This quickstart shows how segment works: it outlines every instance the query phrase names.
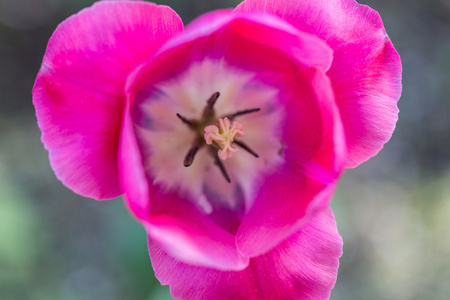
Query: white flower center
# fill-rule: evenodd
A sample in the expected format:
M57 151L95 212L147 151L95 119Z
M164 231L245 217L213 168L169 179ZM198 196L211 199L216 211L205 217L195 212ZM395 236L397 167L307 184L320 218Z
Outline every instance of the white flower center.
M280 127L284 112L278 100L278 90L263 83L257 79L257 74L231 67L222 61L212 60L206 60L192 64L185 72L175 78L152 86L146 96L137 100L137 110L141 118L136 130L137 135L144 157L144 163L148 175L154 182L168 189L178 191L181 195L190 199L207 213L211 212L216 205L224 205L230 208L250 207L263 177L275 171L277 167L283 160L280 150L282 146ZM208 110L206 106L214 107ZM235 155L238 150L243 150Z

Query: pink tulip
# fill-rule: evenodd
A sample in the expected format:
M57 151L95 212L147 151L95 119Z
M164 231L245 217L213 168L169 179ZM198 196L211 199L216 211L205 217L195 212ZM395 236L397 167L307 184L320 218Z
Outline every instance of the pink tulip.
M342 245L329 203L343 169L355 167L378 153L392 135L398 115L396 103L401 94L401 63L377 12L352 0L246 0L233 10L219 10L201 16L185 28L177 14L168 7L140 1L101 1L62 22L51 38L33 90L33 99L44 145L49 152L50 162L58 178L76 193L101 200L125 194L125 201L131 212L147 230L150 256L157 278L164 284L169 284L174 297L185 299L327 299L335 283Z

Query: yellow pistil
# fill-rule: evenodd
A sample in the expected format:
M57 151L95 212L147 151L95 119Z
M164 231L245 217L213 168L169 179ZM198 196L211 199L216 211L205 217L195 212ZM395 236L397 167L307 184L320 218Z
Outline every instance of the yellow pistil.
M226 116L224 119L220 118L218 120L220 125L220 129L215 125L210 125L205 127L204 130L205 132L204 137L206 144L211 145L214 141L220 148L218 151L218 155L220 159L225 160L232 157L234 153L238 151L238 148L231 146L235 138L244 136L244 132L242 130L243 125L236 121L233 121L232 126L229 119Z

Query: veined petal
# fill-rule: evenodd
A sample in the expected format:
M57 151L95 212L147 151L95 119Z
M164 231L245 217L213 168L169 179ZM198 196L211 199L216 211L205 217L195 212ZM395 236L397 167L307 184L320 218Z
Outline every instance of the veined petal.
M256 196L257 200L245 216L239 228L237 235L237 246L243 255L253 257L263 254L273 248L280 242L295 232L304 224L309 221L312 215L328 206L345 161L345 140L338 110L335 104L330 83L326 75L317 70L311 69L298 74L296 84L292 93L284 96L289 99L287 103L283 139L285 144L282 150L286 163L274 174L266 178ZM305 82L312 83L309 87Z
M342 240L338 233L332 212L328 209L318 214L299 230L265 255L251 259L248 267L241 271L231 271L225 272L182 263L169 255L158 244L149 238L149 250L152 263L156 276L163 285L170 285L172 297L186 299L308 299L328 299L335 282L339 263L338 260L342 253Z
M401 74L402 70L400 59L384 29L381 19L378 13L367 6L358 4L355 0L306 0L302 1L292 0L246 0L236 7L236 12L265 12L279 16L300 30L321 37L334 51L334 58L333 63L328 73L331 79L344 126L348 151L346 167L352 168L367 160L378 153L391 136L396 124L398 112L397 103L401 93Z
M401 75L402 69L400 59L391 42L375 38L368 40L350 43L336 50L335 54L337 59L328 73L332 81L346 134L346 139L349 150L346 163L346 168L353 168L377 154L391 137L398 119L398 113L397 102L401 94Z
M59 25L49 42L33 91L33 101L44 145L49 152L50 162L57 176L64 184L81 195L101 199L113 198L121 194L118 172L118 153L120 129L124 100L124 84L129 72L146 59L167 39L182 29L182 23L177 14L169 8L145 2L119 1L101 1L69 18Z

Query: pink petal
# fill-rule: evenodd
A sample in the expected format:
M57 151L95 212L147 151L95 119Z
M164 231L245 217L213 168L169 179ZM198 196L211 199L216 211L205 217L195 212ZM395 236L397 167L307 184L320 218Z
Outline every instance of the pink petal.
M328 70L331 65L332 59L332 51L328 48L324 42L311 35L303 33L280 19L270 15L257 13L249 14L250 13L240 14L236 13L230 14L228 10L220 10L203 15L187 26L185 33L177 39L173 39L166 44L163 48L175 47L190 40L198 39L202 37L214 38L208 42L211 44L206 50L213 55L222 55L227 54L228 56L238 50L240 55L235 55L242 60L239 64L244 65L245 60L252 58L247 54L246 47L238 42L241 40L246 40L255 43L257 48L252 50L252 55L259 57L266 56L265 61L269 58L265 54L265 48L273 48L294 58L299 62L306 65L322 69L324 71Z
M249 260L239 254L235 244L235 235L228 232L214 222L213 218L201 212L191 203L187 197L180 197L180 195L168 192L164 192L154 185L151 188L150 224L147 228L150 237L158 241L169 254L186 263L222 270L241 270L247 267Z
M295 0L246 0L236 8L236 12L267 12L279 16L300 30L321 37L334 51L334 61L328 73L332 82L344 125L348 150L346 167L355 167L378 153L390 138L395 127L398 113L397 102L401 93L401 64L400 59L385 31L380 17L377 12L352 0L305 0L300 2Z
M321 72L311 69L298 74L295 89L292 93L287 104L284 128L284 136L285 148L283 152L286 163L274 174L266 179L255 198L255 202L242 221L237 234L237 246L243 255L253 257L263 254L273 248L280 242L298 230L317 211L325 209L328 205L343 167L345 154L345 140L338 111L335 105L331 87L328 78Z
M225 58L228 63L237 67L265 73L274 72L283 74L288 73L293 77L300 67L314 67L325 71L329 69L332 59L332 51L324 42L311 35L300 32L288 24L273 16L258 14L230 14L228 10L219 10L202 16L187 27L184 33L173 38L161 47L153 60L144 65L130 76L126 88L129 93L134 93L157 82L170 79L181 73L194 61L201 61L207 58L220 59Z
M42 140L49 153L50 162L58 178L66 185L81 195L101 199L116 197L122 193L118 179L118 146L124 98L123 90L125 81L130 71L149 56L165 40L182 29L182 23L177 14L167 7L144 2L121 2L101 1L69 18L59 25L49 42L47 50L33 90L33 101L36 108L38 124L42 131Z
M153 240L149 238L149 251L156 277L160 280L163 285L170 285L172 297L183 299L315 299L328 299L335 282L339 263L338 259L342 253L342 241L337 231L336 226L331 210L326 210L313 218L309 223L269 252L264 255L251 259L249 266L244 270L238 272L228 271L221 271L185 264L171 257Z
M148 219L150 208L150 195L148 182L145 173L142 156L139 149L134 131L134 126L131 119L130 107L130 103L128 100L125 105L119 151L119 171L121 183L125 193L124 197L124 201L130 211L138 220L142 221L145 227L149 225Z

